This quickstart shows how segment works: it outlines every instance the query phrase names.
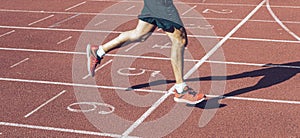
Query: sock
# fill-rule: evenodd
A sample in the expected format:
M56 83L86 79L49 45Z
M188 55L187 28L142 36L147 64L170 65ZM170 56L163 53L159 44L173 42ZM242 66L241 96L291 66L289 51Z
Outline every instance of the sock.
M184 89L187 85L184 81L183 83L177 84L175 84L175 88L177 92L178 93L182 93Z
M105 55L105 51L103 50L102 46L99 46L99 49L97 51L97 55L101 58Z

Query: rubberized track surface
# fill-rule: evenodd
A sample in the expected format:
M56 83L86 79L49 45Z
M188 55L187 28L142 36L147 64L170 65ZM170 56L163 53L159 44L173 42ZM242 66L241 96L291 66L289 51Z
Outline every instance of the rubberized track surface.
M142 43L136 43L114 50L105 57L94 79L87 77L85 49L87 43L100 44L116 36L121 32L133 28L136 24L136 16L141 11L142 1L92 0L70 0L66 1L54 0L35 0L28 2L21 0L15 0L5 1L1 0L0 11L0 70L0 98L1 102L0 123L0 137L120 137L124 136L145 137L300 137L300 56L300 3L294 0L280 1L272 0L268 1L256 0L231 0L227 1L215 0L196 0L174 1L189 33L189 43L185 60L185 73L192 72L192 76L187 77L187 84L200 87L196 89L208 95L208 100L194 106L174 103L172 94L166 92L174 85L174 79L170 64L170 44L161 30L157 29L148 40ZM102 100L93 101L94 94L89 93L89 89L95 89ZM225 74L217 72L225 66ZM207 49L203 46L212 44L211 49ZM217 58L220 54L224 56L224 60ZM127 79L131 84L122 82ZM195 16L195 11L202 16ZM220 85L215 89L215 83ZM213 30L213 34L206 30ZM110 118L118 116L115 120ZM128 65L126 61L132 61Z

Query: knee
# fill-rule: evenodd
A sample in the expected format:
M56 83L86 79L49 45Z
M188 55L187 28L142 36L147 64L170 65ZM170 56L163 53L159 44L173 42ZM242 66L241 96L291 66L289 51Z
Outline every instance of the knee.
M139 41L142 37L142 35L140 34L135 33L131 33L129 37L129 40L132 41Z
M181 30L176 30L176 32L174 36L173 35L173 40L172 40L174 45L178 47L183 47L187 46L188 42L187 36L185 30L183 29L179 29Z
M180 48L187 46L188 42L186 37L180 37L176 38L173 42L173 45Z

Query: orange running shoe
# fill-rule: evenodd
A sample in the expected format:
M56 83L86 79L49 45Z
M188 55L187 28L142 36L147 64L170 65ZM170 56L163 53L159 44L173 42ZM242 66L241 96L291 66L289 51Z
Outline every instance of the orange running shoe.
M205 98L206 96L203 94L195 92L193 89L187 86L186 86L183 91L182 93L177 93L177 91L175 88L175 94L174 101L179 102L190 104L196 104L202 102Z
M86 49L87 59L87 63L88 71L90 76L94 77L96 68L99 63L100 65L101 58L97 55L97 51L99 47L100 46L92 46L89 44L88 44Z

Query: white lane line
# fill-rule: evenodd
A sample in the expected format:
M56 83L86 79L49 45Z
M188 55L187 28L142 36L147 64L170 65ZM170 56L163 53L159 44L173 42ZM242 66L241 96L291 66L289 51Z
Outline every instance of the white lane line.
M274 103L287 104L293 104L300 105L300 101L296 101L280 100L267 99L255 98L242 97L228 96L212 95L205 95L209 98L214 98L227 99L236 100L247 101L262 102Z
M74 15L61 21L54 24L48 27L52 28L55 27L56 27L65 22L77 17L78 16L82 14L77 14L75 15Z
M28 59L29 61L29 58L25 58L25 59L9 67L12 68L13 68L27 61Z
M161 105L160 104L164 102L169 96L173 94L172 92L167 92L146 111L141 117L137 120L122 134L122 138L127 138L129 134L143 122L157 107ZM171 88L172 89L174 86Z
M63 14L72 15L76 14L87 15L92 15L99 16L97 15L110 16L123 16L136 17L136 15L134 14L119 14L101 13L95 13L73 12L65 12L47 11L39 11L21 10L16 10L4 9L0 9L0 12L11 12L28 13L40 13L57 14ZM210 18L208 17L204 20L210 20L227 21L240 21L243 19L229 18ZM272 22L272 23L277 21L271 20L249 20L249 22L268 22L266 23ZM183 16L182 19L204 19L203 17L189 17ZM282 21L283 23L296 24L300 24L300 22L298 21ZM274 7L273 5L272 7Z
M69 37L58 42L57 41L57 45L61 44L71 39L72 37L73 36L69 36Z
M300 41L300 37L293 32L286 26L282 23L280 19L278 18L272 10L270 6L269 0L267 0L267 1L266 5L269 12L278 24L291 35L296 39L299 41Z
M132 6L128 8L124 11L128 11L136 7L134 6Z
M128 88L117 87L107 86L92 85L84 84L67 83L63 82L54 82L48 81L30 80L21 79L5 78L0 78L0 81L2 81L17 82L30 83L45 84L54 85L73 86L78 87L97 88L107 89L118 90L128 90ZM255 98L239 97L231 96L213 95L207 95L209 99L210 98L216 98L216 97L229 99L236 100L243 100L261 102L270 102L274 103L291 104L299 104L300 106L300 101L282 100L267 99ZM159 101L162 102L161 100L168 95L173 94L170 92L158 90L137 89L134 89L130 91L136 91L150 93L157 93L164 94L157 103L157 105ZM171 90L175 87L173 87L169 90Z
M110 60L104 64L97 68L96 68L95 72L96 72L104 67L112 62L113 60L112 59ZM87 74L89 75L84 76L82 79L86 79L91 75Z
M232 35L245 23L261 8L265 2L265 0L264 0L251 12L231 31L217 44L209 52L192 68L184 75L184 79L186 79L190 77L208 58L219 48L229 39L231 35ZM174 88L174 85L168 92L167 94L166 94L162 97L153 105L137 120L122 134L123 138L127 136L145 120L155 109L159 107L162 102L171 94Z
M55 31L72 32L81 32L98 33L122 33L121 31L117 31L101 30L88 30L74 29L70 29L54 28L50 28L32 27L27 27L9 26L1 26L0 24L0 28L13 29L31 30L36 30L51 31ZM254 41L271 42L275 42L292 43L300 43L299 41L289 40L279 40L269 39L251 38L245 38L233 37L228 38L231 40L237 40ZM188 35L188 37L199 38L204 38L217 39L221 39L225 37L220 36L212 36L194 35ZM158 36L163 36L166 34L158 33L154 33L151 35Z
M0 46L0 50L15 51L30 52L47 53L64 54L84 55L87 54L84 52L64 51L46 50L28 49L10 48L1 48ZM251 63L233 62L215 61L206 60L208 61L204 61L208 63L225 64L240 65L257 66L264 67L262 66L269 67L273 67L290 68L300 68L300 66L293 66L279 65L265 64ZM131 58L147 59L160 60L172 60L169 58L160 57L142 56L128 55L110 54L106 54L106 56L113 57ZM201 60L189 59L184 59L185 61L190 62L197 62Z
M31 125L25 124L14 123L4 122L0 122L0 125L3 126L17 127L22 128L34 129L41 130L54 131L59 132L74 133L79 134L90 135L106 137L121 137L121 135L109 133L103 133L90 131L82 130L69 129L63 128L59 128L44 126ZM129 136L132 138L137 138L135 137Z
M253 38L243 38L235 37L231 37L230 40L239 40L250 41L254 41L267 42L271 42L286 43L294 43L299 44L300 42L299 41L289 40L281 40L267 39Z
M184 15L191 11L197 7L197 5L194 6L186 11L181 14Z
M285 68L289 68L293 69L292 68L296 69L300 69L300 66L291 66L276 64L265 64L249 63L235 62L231 62L217 61L213 61L207 60L209 61L205 61L209 63L223 64L238 65L254 66L265 67L274 67Z
M174 4L178 5L182 4L187 5L195 5L195 4L199 5L203 5L220 6L234 6L243 7L247 6L250 7L254 7L258 5L252 4L246 4L230 3L232 4L228 3L208 3L192 2L183 2L179 1L179 2L174 1ZM123 3L121 2L129 3L127 2L136 3L143 3L142 1L138 0L121 0L123 1L119 0L89 0L92 1L97 1L99 2L110 1ZM300 6L296 6L280 5L274 5L271 7L275 7L290 8L300 8ZM207 0L201 0L205 2Z
M83 1L85 2L82 2L73 6L69 7L70 8L65 9L65 11L68 11L72 9L80 6L86 3L88 1Z
M20 82L27 83L47 84L52 85L72 86L78 87L95 88L107 89L116 90L120 90L129 91L127 90L140 92L157 93L166 93L166 91L159 90L155 90L139 89L132 89L123 87L105 86L96 85L82 84L73 83L59 82L46 81L36 80L17 79L12 78L0 78L0 81Z
M191 68L189 72L187 72L187 73L184 77L184 79L188 78L191 75L201 66L204 62L220 48L232 35L254 15L263 5L266 1L267 0L263 0L260 4L245 17L239 24L235 27L220 41L203 57L202 58L192 69Z
M64 90L58 94L47 101L32 111L24 116L26 118L27 118L32 115L32 114L36 112L45 106L49 103L56 99L57 98L61 95L65 93L67 91L65 90Z
M31 26L32 25L40 22L50 18L54 16L54 14L50 15L46 17L41 19L28 24L28 26Z
M100 22L95 24L94 26L98 26L98 25L102 24L108 20L104 20Z
M0 34L0 38L13 33L16 31L14 30L7 32L1 35Z
M127 52L140 44L140 42L138 42L136 43L124 51Z

